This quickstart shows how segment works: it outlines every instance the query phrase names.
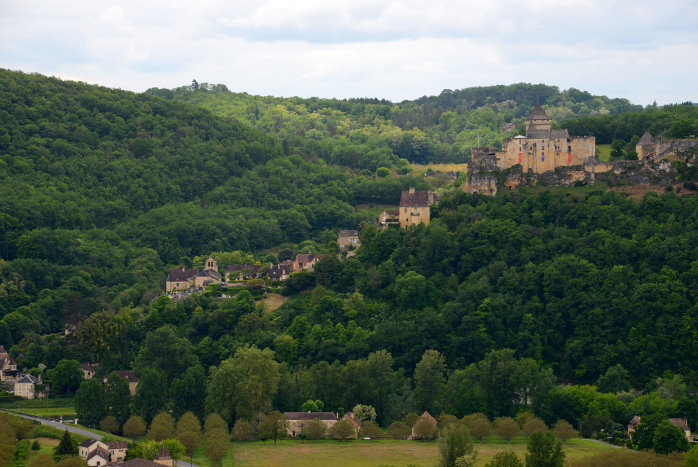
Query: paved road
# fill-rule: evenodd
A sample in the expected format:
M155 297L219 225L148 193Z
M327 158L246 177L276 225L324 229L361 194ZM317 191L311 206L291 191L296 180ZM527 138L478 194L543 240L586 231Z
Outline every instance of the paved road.
M101 440L103 436L98 434L73 425L62 424L49 419L1 408L0 411L8 412L16 416L31 420L42 424L52 426L61 430L68 430L69 432L78 434L87 437ZM185 467L190 466L195 467L199 467L201 466L180 460L175 460L174 464L180 467Z

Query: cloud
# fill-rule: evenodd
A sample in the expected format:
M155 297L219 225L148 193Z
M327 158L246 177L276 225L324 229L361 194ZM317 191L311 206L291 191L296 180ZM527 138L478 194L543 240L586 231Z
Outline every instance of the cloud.
M30 2L5 2L0 8L0 62L4 67L65 77L138 91L153 87L175 87L192 81L225 83L230 89L258 94L336 97L368 96L400 100L469 86L519 82L542 82L566 88L571 86L614 97L627 97L639 103L698 100L692 78L698 70L698 4L688 1L669 1L659 7L649 1L531 0L524 3L507 0L495 2L445 0L426 2L419 0L283 0L245 1L203 0L195 3L174 1L60 2L37 0Z

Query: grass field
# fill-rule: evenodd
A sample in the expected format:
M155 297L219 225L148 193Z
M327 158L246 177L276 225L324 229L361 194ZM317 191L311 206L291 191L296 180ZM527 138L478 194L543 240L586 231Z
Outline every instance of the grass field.
M325 440L317 443L311 441L287 440L275 445L271 442L232 443L231 449L222 464L223 466L244 465L265 467L278 465L319 467L329 465L334 467L375 466L433 466L438 460L438 442L401 441L389 440L369 441L359 440L342 442ZM509 444L495 435L475 445L478 452L476 465L483 466L498 452L512 449L523 461L528 440L524 436L513 439ZM574 439L563 445L567 460L577 460L596 453L616 449L590 440ZM210 461L205 457L203 447L199 447L194 453L194 462L201 466L211 465Z
M598 150L599 154L598 159L605 162L610 160L611 146L610 144L597 144L596 147Z
M272 293L268 293L266 298L259 302L264 304L266 312L272 312L279 308L287 301L289 297L276 294Z
M63 416L64 419L68 419L75 418L75 410L72 406L70 407L41 408L25 407L17 407L12 409L26 414L49 418L59 417Z
M457 164L453 163L436 164L430 164L424 165L412 163L411 162L410 166L412 170L422 174L426 173L428 168L430 168L434 171L445 172L459 172L466 173L468 164L466 163Z

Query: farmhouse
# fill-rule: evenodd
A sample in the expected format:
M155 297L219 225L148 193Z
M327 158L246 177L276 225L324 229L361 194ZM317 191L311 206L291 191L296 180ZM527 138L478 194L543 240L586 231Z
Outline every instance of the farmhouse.
M355 250L359 248L361 244L359 238L358 231L354 230L341 230L338 235L337 245L340 251L347 250L348 252L347 256L351 256L355 255Z
M14 384L14 394L17 396L22 397L26 399L31 399L40 398L40 394L36 390L36 385L41 384L41 380L29 374L26 374L19 377Z
M338 421L337 415L331 412L314 412L308 411L306 412L285 412L284 414L289 422L288 427L288 436L295 437L301 433L302 433L309 422L315 419L319 419L325 426L326 430L328 430L335 425Z

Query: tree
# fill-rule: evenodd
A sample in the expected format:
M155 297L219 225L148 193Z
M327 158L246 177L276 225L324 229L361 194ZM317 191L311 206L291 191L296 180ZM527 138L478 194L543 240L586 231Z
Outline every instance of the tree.
M165 373L155 368L145 368L142 372L133 401L134 411L143 417L144 420L149 421L154 417L157 412L163 409L166 401L167 393L167 379Z
M565 455L562 450L561 443L555 439L554 435L549 431L539 431L532 434L527 445L526 464L527 467L562 467L564 462Z
M233 428L232 433L233 438L237 441L252 441L254 438L254 430L250 422L244 419L237 419Z
M239 348L233 358L222 361L218 368L212 371L209 380L206 404L209 410L218 410L225 419L230 423L235 417L250 418L270 409L272 399L277 393L280 376L279 365L274 359L274 353L269 349L259 350L256 346Z
M500 451L493 457L489 463L487 463L485 467L524 467L523 463L518 457L515 452L511 451Z
M444 384L444 375L446 368L445 361L442 355L436 350L426 350L421 359L416 366L414 376L414 393L417 406L421 410L426 410L433 413L436 413L438 399Z
M558 420L553 427L553 434L564 443L568 440L576 436L577 434L573 428L571 424L564 420Z
M378 167L380 168L376 169L376 176L383 178L387 177L390 173L390 171L388 168L384 167Z
M311 400L309 399L301 405L301 411L306 412L316 412L321 411L324 407L324 403L320 400Z
M223 430L227 434L228 426L223 418L217 413L213 412L208 415L205 420L204 429L205 433L211 432L215 430Z
M615 393L628 390L630 386L629 372L620 364L618 364L609 368L604 375L600 376L597 383L599 392L606 393Z
M164 372L166 379L166 384L171 382L188 369L198 364L198 358L193 354L191 344L187 339L178 337L173 325L165 325L152 332L148 333L135 362L136 371L142 373L149 368L156 368Z
M410 428L404 423L399 421L395 421L389 426L387 430L389 436L393 439L406 439L410 434Z
M198 418L191 412L185 412L180 418L177 423L176 432L176 437L182 444L185 448L188 455L191 457L194 449L200 444L202 436L200 423Z
M334 426L330 428L330 435L336 439L344 440L356 437L356 430L354 426L350 420L346 418L341 418Z
M534 432L541 431L546 431L548 428L543 420L539 418L534 416L535 417L530 417L525 421L523 426L523 430L526 435L530 437Z
M174 421L171 415L165 412L159 412L153 419L149 430L146 436L149 440L160 441L172 438L174 431Z
M484 437L489 435L491 431L492 426L488 418L484 414L480 413L474 413L463 418L464 422L469 429L472 436L476 437L480 441L482 441Z
M170 391L173 403L173 410L174 416L179 417L184 413L188 411L192 412L198 417L203 417L204 415L206 392L206 379L204 370L201 365L196 365L186 370L180 378L175 378L171 385Z
M169 453L171 457L175 460L179 459L185 454L186 450L185 446L177 439L166 439L162 441L162 444Z
M439 447L440 459L439 466L444 467L456 467L456 460L465 456L469 456L474 460L475 449L467 427L463 425L452 425L445 430L439 441Z
M77 449L74 444L70 435L66 429L60 442L55 449L55 453L58 455L68 455L77 454Z
M77 390L83 380L83 372L79 362L72 360L60 360L54 369L50 373L52 386L52 390L55 392L65 394L69 394Z
M277 440L286 436L288 429L288 421L285 415L277 411L273 411L264 416L258 428L260 435L263 440L273 439L276 445Z
M495 430L498 435L502 437L508 442L514 437L520 433L520 428L518 424L510 417L501 417L494 420Z
M371 405L356 404L352 410L357 419L364 421L374 421L376 418L376 411Z
M107 414L115 417L119 424L123 424L128 418L130 414L131 395L127 378L122 377L115 373L110 374L104 387L105 395L105 406Z
M125 423L122 428L123 435L133 439L137 439L141 437L145 434L146 428L146 424L142 417L136 415L132 415Z
M83 425L96 427L105 416L105 398L103 384L96 379L83 381L75 395L74 404L77 416Z
M114 416L108 415L100 422L100 430L115 434L119 431L120 425L118 421Z
M326 435L326 425L318 418L314 418L305 426L304 431L307 438L313 440L318 440Z
M226 433L220 429L215 429L212 431L205 434L205 448L206 456L215 463L219 462L226 456L228 449L228 438Z
M420 417L415 424L412 431L413 433L413 438L416 439L430 440L435 438L438 432L435 425L428 418Z
M661 422L668 419L665 415L658 413L647 415L642 417L640 422L633 433L633 443L639 450L652 449L654 445L654 436L656 428L659 424Z
M656 452L660 454L668 454L675 451L682 452L688 451L689 447L688 441L683 430L680 428L672 424L671 421L665 419L658 424L654 432L653 441L653 447Z
M366 437L372 438L372 439L380 437L382 435L382 431L378 425L372 421L368 420L363 422L360 428L360 432L361 436Z

